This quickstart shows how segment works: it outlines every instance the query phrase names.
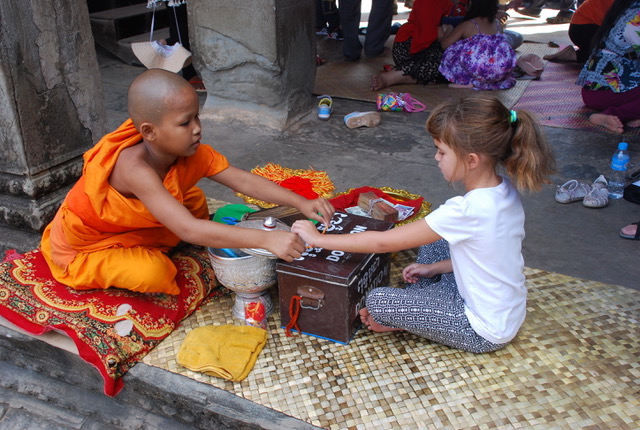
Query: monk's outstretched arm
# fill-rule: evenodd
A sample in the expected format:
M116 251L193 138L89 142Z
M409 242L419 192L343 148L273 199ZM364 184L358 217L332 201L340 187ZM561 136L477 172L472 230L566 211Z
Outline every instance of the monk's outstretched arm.
M299 257L304 250L304 244L298 236L292 233L284 231L267 231L237 227L194 217L188 209L172 196L164 186L162 181L155 171L146 165L138 164L135 169L126 169L126 173L120 174L119 181L121 186L125 186L136 198L140 200L154 217L183 241L193 244L217 248L265 248L280 258L289 261Z
M297 208L307 217L323 222L328 225L335 210L331 204L325 199L321 199L309 200L260 176L251 173L230 165L227 169L209 178L241 193L263 201Z

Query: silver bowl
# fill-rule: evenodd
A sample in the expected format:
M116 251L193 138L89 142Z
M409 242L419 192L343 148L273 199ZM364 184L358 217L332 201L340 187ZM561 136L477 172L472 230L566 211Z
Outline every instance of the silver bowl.
M265 303L266 314L270 315L274 309L267 290L277 282L277 274L275 268L277 259L248 254L238 249L229 250L238 256L231 257L224 250L215 248L208 248L210 258L216 277L221 284L236 293L236 297L232 312L237 319L245 320L244 309L245 303L261 300Z

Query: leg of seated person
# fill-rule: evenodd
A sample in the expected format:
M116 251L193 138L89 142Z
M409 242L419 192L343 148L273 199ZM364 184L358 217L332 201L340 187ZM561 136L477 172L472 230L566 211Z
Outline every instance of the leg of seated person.
M522 45L524 40L522 34L511 30L504 30L504 34L510 46L515 50Z
M600 27L595 24L570 24L568 34L571 40L578 48L576 61L582 63L586 62L591 52L593 45L594 37Z
M64 278L59 281L77 290L102 289L114 287L145 293L158 293L179 294L179 288L175 280L177 269L169 257L158 249L150 249L142 247L132 248L111 248L95 252L79 254L68 266Z
M553 54L544 55L543 59L550 61L557 62L577 62L577 52L573 46L566 46L561 50Z
M611 91L596 91L582 90L582 95L585 105L590 108L602 112L592 114L588 120L597 125L603 126L614 132L621 133L623 129L622 123L634 122L640 118L640 87L621 93L614 93Z
M640 119L640 87L621 93L612 93L609 95L610 103L601 113L615 116L620 119L623 123L628 123Z

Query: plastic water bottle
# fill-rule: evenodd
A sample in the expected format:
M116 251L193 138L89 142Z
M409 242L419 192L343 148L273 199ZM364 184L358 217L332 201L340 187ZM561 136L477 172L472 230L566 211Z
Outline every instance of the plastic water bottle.
M630 157L627 151L629 145L625 142L620 142L616 151L613 155L610 166L611 170L608 185L610 199L619 199L623 197L623 191L625 184L625 179L626 173L630 159Z

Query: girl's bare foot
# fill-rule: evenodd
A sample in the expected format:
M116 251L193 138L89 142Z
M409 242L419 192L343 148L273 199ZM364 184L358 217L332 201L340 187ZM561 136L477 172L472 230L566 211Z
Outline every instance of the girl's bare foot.
M448 86L451 88L473 88L473 84L458 84L450 83Z
M364 308L359 311L360 318L362 323L370 330L376 332L384 332L399 331L403 331L402 329L384 326L375 322L372 316L368 312L367 308Z
M636 120L629 121L625 124L628 126L632 128L635 128L640 127L640 119L636 119Z
M589 116L589 120L592 124L604 127L613 132L618 133L622 133L624 130L623 124L620 119L616 116L599 113L595 113Z
M543 56L543 59L550 61L559 62L577 62L577 54L573 46L567 46L556 53Z

